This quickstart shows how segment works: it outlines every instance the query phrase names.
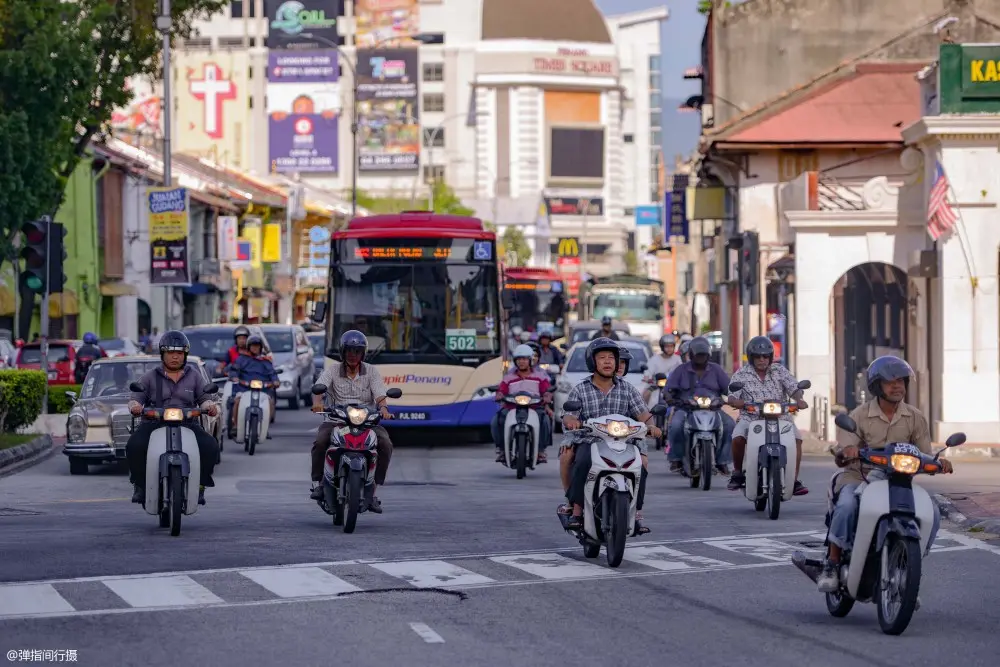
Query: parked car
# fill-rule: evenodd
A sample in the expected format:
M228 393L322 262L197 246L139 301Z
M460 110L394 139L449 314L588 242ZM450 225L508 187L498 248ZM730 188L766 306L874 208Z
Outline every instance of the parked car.
M326 353L326 337L325 332L320 331L318 332L310 332L306 334L309 342L313 349L314 355L313 359L314 369L313 379L314 383L318 379L324 368Z
M586 349L589 344L589 340L580 342L571 347L567 354L567 359L556 381L556 389L554 393L554 408L556 419L561 420L563 413L562 407L573 387L591 374L587 369L585 355ZM646 345L640 342L626 341L621 341L621 345L627 347L632 356L628 373L624 378L641 391L644 387L642 382L643 368L648 364L649 358Z
M49 384L76 384L75 377L75 366L76 352L82 345L82 341L67 339L54 339L49 341L46 368L42 369L41 342L26 343L18 351L15 364L18 369L47 371Z
M277 398L287 400L291 409L298 409L301 402L308 406L312 403L311 392L314 369L314 351L306 337L304 329L298 325L265 324L260 326L267 336L275 369L284 369L284 373L279 377L280 385L277 390Z
M108 357L125 356L130 356L143 354L143 352L138 344L126 338L111 338L100 340L98 344L104 350Z
M5 338L0 338L0 369L13 368L15 366L18 350L10 340Z
M603 326L599 320L584 320L571 323L568 336L553 342L561 346L561 349L567 350L577 343L591 340L599 329ZM612 330L617 333L619 337L624 337L632 335L628 323L617 321L613 321L612 326Z
M62 453L69 458L71 475L87 474L90 465L121 463L125 462L125 446L130 435L133 421L127 406L131 393L127 386L161 363L159 356L141 355L97 359L91 366L78 395L70 390L65 393L74 402L67 419L66 431L67 441ZM203 428L219 440L221 434L221 417L203 414L200 420ZM187 363L195 365L206 383L211 381L202 359L190 355ZM215 394L212 398L218 405L221 401L221 394Z

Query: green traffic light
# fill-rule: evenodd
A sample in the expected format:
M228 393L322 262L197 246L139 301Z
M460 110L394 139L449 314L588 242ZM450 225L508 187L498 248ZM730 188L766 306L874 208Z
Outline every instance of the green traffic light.
M40 277L34 276L29 276L25 279L25 283L28 288L33 291L40 291L43 286L43 282Z

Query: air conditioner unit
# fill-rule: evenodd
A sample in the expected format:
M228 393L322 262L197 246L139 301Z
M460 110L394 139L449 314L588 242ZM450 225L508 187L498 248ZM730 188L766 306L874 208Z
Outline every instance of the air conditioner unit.
M704 103L701 108L702 118L702 128L709 128L714 126L714 105L710 103Z

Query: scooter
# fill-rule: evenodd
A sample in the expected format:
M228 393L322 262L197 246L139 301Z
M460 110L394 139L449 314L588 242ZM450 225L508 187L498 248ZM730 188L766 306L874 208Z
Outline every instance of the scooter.
M326 452L322 484L324 492L323 499L316 501L324 511L332 516L334 526L343 526L344 533L354 533L358 514L367 510L367 505L374 493L374 483L377 460L377 437L373 428L381 422L381 415L375 406L350 404L346 405L335 405L323 413L335 426L331 432L331 440ZM322 384L314 384L311 390L313 395L321 396L326 394L328 387ZM403 395L399 388L391 388L385 393L388 398L398 399Z
M683 459L683 474L690 479L690 488L696 488L700 485L703 490L710 490L714 472L716 447L723 437L723 424L720 412L723 404L721 398L698 391L690 400L678 402L688 410L684 425L684 436L686 444L686 455Z
M163 426L154 430L150 434L146 458L146 483L144 509L148 514L158 516L160 528L170 527L170 536L179 536L182 515L192 515L197 512L200 481L201 463L197 440L193 431L184 425L184 421L197 419L202 413L200 409L162 408L143 409L143 416L147 419L161 422ZM137 382L131 382L129 389L134 392L145 392L144 386ZM207 394L218 394L218 386L211 382L203 391Z
M749 425L742 469L746 480L744 491L745 497L753 503L756 511L768 510L769 519L775 520L779 517L781 503L793 497L795 463L797 459L797 444L792 423L779 419L786 414L795 414L798 410L797 402L764 401L756 403L747 402L745 408L749 413L757 416ZM731 394L741 391L744 383L734 382L728 387ZM798 390L805 390L811 387L809 379L798 382Z
M535 470L539 449L541 423L536 410L542 403L542 398L525 391L520 391L512 395L504 396L503 401L508 409L502 429L503 439L503 450L505 457L505 465L510 468L515 468L517 480L524 478L527 469ZM487 389L496 393L498 386L492 386Z
M848 615L856 601L876 603L879 626L886 635L899 635L904 632L917 608L923 558L929 553L935 507L930 495L913 481L916 475L941 473L939 457L948 448L965 444L965 433L955 433L947 439L945 447L931 457L910 443L890 443L880 449L859 447L859 460L874 469L855 493L860 495L853 549L842 554L839 576L841 585L838 591L825 594L828 612L837 619ZM822 560L808 558L800 550L792 555L792 562L815 583L824 565ZM857 433L857 424L845 413L835 418L836 426L850 433ZM826 522L829 529L831 516L828 512Z
M662 434L660 437L655 439L655 449L669 451L669 446L667 436L667 425L669 422L671 411L666 401L665 389L667 381L667 375L663 373L657 373L650 384L651 395L647 406L651 409L657 405L664 405L666 408L666 413L655 417L655 424L660 430Z
M244 444L244 449L250 456L254 455L257 444L262 440L267 438L273 407L270 395L267 390L271 383L266 383L260 380L242 381L230 380L234 384L238 384L249 387L250 391L245 392L239 403L234 433L229 422L225 425L235 443ZM227 418L233 407L229 405L227 411ZM277 375L283 374L283 369L277 369Z
M609 415L587 420L577 432L590 436L596 436L591 443L592 462L585 490L584 521L583 530L573 530L568 527L569 515L557 513L563 528L575 536L581 544L586 558L597 558L602 545L606 545L607 564L615 569L621 564L624 554L626 538L637 534L635 518L639 484L641 480L642 462L640 451L636 445L644 439L647 429L646 425L622 415ZM582 409L582 404L576 401L568 401L564 406L565 411L572 412ZM654 406L653 415L665 412L664 406Z

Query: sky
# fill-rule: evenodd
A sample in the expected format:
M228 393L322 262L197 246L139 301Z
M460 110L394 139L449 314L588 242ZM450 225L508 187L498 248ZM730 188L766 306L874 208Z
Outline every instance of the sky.
M700 49L706 18L697 12L697 0L596 0L596 4L605 15L614 15L652 8L667 6L670 16L663 26L661 37L663 83L661 88L664 108L663 134L664 138L664 152L668 165L673 166L673 156L678 153L688 154L696 147L700 130L700 114L676 112L676 108L690 96L700 92L700 82L696 80L683 80L683 70L700 65Z

